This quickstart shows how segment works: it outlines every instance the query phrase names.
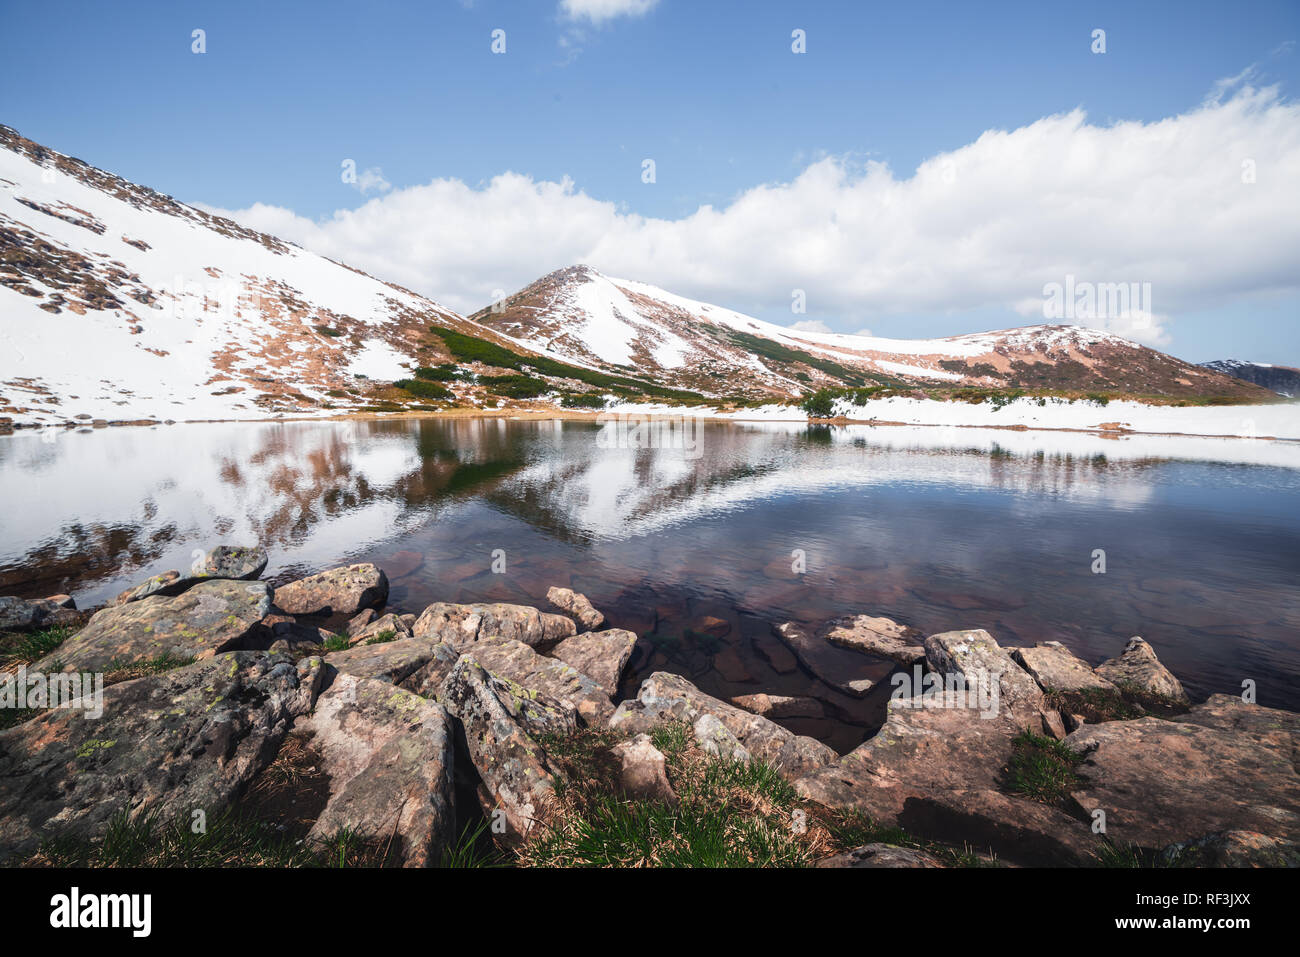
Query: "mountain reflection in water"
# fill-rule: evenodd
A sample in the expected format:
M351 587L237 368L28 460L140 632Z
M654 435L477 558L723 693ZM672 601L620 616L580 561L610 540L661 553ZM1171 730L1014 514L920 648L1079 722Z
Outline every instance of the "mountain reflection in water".
M1300 708L1300 446L1286 443L1134 436L1117 440L1077 433L705 423L695 449L609 447L596 422L458 419L181 425L0 437L0 488L7 504L0 544L0 593L32 596L70 592L84 608L149 575L189 564L191 551L221 542L263 542L272 554L268 576L281 581L347 561L376 561L393 583L390 604L415 612L433 600L544 602L549 585L581 590L618 625L643 635L624 684L628 694L654 669L679 672L720 697L759 692L814 695L830 703L830 718L783 722L844 749L857 741L884 699L850 700L802 671L769 628L789 618L813 624L851 612L889 615L929 632L986 627L1005 645L1057 639L1093 663L1117 654L1129 635L1144 635L1194 696L1237 692L1253 678L1262 704ZM886 678L890 666L847 652L835 652L846 678ZM694 627L705 615L727 622L709 633ZM1091 572L1096 548L1106 550L1106 574ZM790 570L795 549L807 556L804 575ZM506 573L492 573L492 554L504 550Z

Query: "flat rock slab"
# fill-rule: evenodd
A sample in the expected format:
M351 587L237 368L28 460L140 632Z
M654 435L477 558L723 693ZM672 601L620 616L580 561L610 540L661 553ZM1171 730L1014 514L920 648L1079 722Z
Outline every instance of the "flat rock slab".
M553 605L561 610L585 630L593 631L601 627L605 620L605 616L593 606L586 596L569 588L552 586L547 593L547 600Z
M1030 648L1019 648L1011 651L1013 659L1023 667L1044 691L1094 691L1117 692L1115 684L1096 674L1087 663L1073 654L1061 642L1045 642Z
M501 811L507 829L501 836L509 843L524 839L553 797L552 771L536 737L546 732L567 733L577 728L574 713L544 696L531 692L488 671L470 655L462 655L444 683L441 699L446 709L462 723L469 756L481 778L480 800L487 815Z
M1129 688L1185 703L1190 700L1178 679L1160 663L1153 648L1141 637L1133 637L1128 642L1121 657L1104 662L1095 669L1096 674L1122 688Z
M576 634L577 629L573 620L565 616L541 612L529 606L498 603L459 604L451 603L436 603L427 607L417 620L412 630L416 636L445 642L462 651L484 638L503 638L534 646L561 640Z
M363 841L390 847L405 867L436 866L455 837L453 732L449 715L440 705L381 681L341 673L319 697L312 715L298 723L322 758L322 769L329 778L329 798L307 838L327 842L341 831L350 831Z
M811 673L827 684L845 694L860 698L866 696L873 683L862 675L863 665L860 657L833 646L796 623L788 622L773 627L773 632Z
M424 639L409 637L374 645L361 644L345 650L329 653L326 658L327 663L338 670L356 677L374 679L396 685L402 683L424 667L438 655L438 643Z
M786 778L794 779L836 760L837 756L833 750L812 738L797 735L767 719L738 708L705 694L683 677L657 671L643 682L636 699L623 702L610 720L610 726L636 733L647 732L656 725L668 721L683 721L695 726L703 715L713 716L750 755L770 765Z
M925 650L921 643L922 633L917 629L903 625L888 618L865 615L858 615L832 621L823 632L822 637L833 645L866 654L885 658L905 666L913 664L925 657Z
M203 810L209 819L230 805L251 779L271 762L292 721L312 709L326 673L319 657L297 663L262 651L225 653L180 669L117 684L103 690L103 716L89 720L80 709L53 709L0 734L0 856L10 854L17 863L45 838L64 835L82 839L100 837L112 817L123 811L134 818L155 811L162 820L189 819L194 810Z
M820 868L938 868L943 866L936 858L920 850L881 843L875 843L862 846L818 861L816 866Z
M172 570L152 577L118 595L112 604L116 605L139 600L154 595L176 595L200 582L211 579L256 580L265 569L269 561L267 551L261 546L232 546L222 545L209 550L196 560L187 571Z
M411 636L413 631L403 616L393 613L387 613L354 630L349 629L348 633L350 645L354 647L378 639L395 640Z
M1150 717L1085 726L1067 737L1065 744L1086 755L1077 770L1083 781L1070 795L1085 812L1105 811L1107 835L1117 843L1159 850L1172 843L1198 839L1214 832L1243 829L1290 841L1300 840L1300 781L1294 756L1300 751L1299 715L1247 704L1226 696L1215 696L1208 707L1196 706L1187 714L1171 720Z
M638 638L633 632L621 629L611 629L600 632L587 632L563 640L551 650L550 655L595 680L604 692L611 697L617 693L620 679Z
M604 725L613 714L614 707L608 695L596 681L565 662L540 655L529 646L519 641L499 638L484 638L474 643L469 650L479 664L496 675L514 682L530 691L543 694L575 712L583 723L592 726Z
M389 584L385 573L372 563L361 563L328 570L282 586L275 591L275 606L290 615L317 614L355 615L363 609L382 607L388 598Z
M260 623L271 605L271 588L264 583L220 579L202 582L174 597L154 596L98 611L83 629L32 668L37 670L92 671L104 671L169 655L178 658L200 658L227 651L242 649L261 632Z

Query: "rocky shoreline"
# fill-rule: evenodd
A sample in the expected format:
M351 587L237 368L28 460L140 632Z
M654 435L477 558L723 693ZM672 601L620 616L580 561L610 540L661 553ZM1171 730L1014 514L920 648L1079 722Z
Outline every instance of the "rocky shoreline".
M382 850L381 862L423 867L455 860L468 832L516 863L552 863L536 847L576 830L592 840L591 801L603 796L669 824L688 805L717 816L760 813L697 786L701 778L746 768L744 780L771 796L762 824L794 848L785 863L875 867L952 865L959 847L988 864L1058 866L1152 863L1210 866L1300 865L1300 716L1220 694L1195 704L1141 637L1095 669L1058 643L1006 649L984 630L925 635L891 619L863 614L837 619L814 631L786 622L773 630L804 668L854 697L867 692L824 672L824 649L844 649L895 664L884 723L846 755L781 726L782 719L822 715L818 700L758 692L722 702L677 675L656 671L630 699L618 700L620 678L639 640L569 588L551 588L549 611L523 605L434 603L417 612L388 608L388 578L372 563L337 567L275 588L258 578L268 565L265 549L220 546L192 566L143 581L101 609L80 612L66 595L36 601L0 597L0 633L57 636L1 664L0 688L39 687L0 727L0 864L48 863L57 842L102 845L127 821L204 826L266 794L304 847L328 847L341 834ZM53 701L59 680L98 676L99 715L92 717L89 692ZM855 843L847 834L903 837ZM848 819L871 824L854 831L835 825ZM645 862L675 863L656 851Z

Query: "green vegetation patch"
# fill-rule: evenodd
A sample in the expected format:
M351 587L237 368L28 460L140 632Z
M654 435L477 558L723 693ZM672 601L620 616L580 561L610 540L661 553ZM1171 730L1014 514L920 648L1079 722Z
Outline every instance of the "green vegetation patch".
M1013 755L1005 770L1005 786L1007 790L1046 804L1057 805L1063 803L1070 790L1081 780L1074 769L1083 757L1062 742L1024 730L1013 741Z
M445 387L423 379L404 379L393 383L394 386L420 398L446 400L454 398L453 393Z

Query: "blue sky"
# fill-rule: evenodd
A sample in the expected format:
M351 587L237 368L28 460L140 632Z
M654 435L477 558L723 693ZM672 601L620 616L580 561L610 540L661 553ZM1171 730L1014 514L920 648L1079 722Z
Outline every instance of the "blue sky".
M0 13L0 120L31 138L188 201L234 211L265 204L317 225L380 198L393 206L405 189L447 179L477 191L508 170L539 184L571 181L571 190L629 215L678 222L707 205L724 209L761 184L789 183L826 156L852 172L875 160L904 180L926 159L975 143L985 131L1022 129L1045 117L1082 108L1089 124L1152 123L1194 111L1217 81L1254 66L1253 87L1275 86L1284 104L1300 89L1300 3L1290 2L1198 3L707 3L660 0L645 12L596 22L567 15L558 1L443 3L6 3ZM697 268L675 269L608 256L635 277L785 322L814 321L841 332L869 327L883 335L947 334L1032 321L1008 310L1007 296L972 294L880 306L845 291L810 296L807 316L790 316L776 291L745 296L739 279L710 279L710 249L687 250ZM1239 281L1202 297L1173 289L1165 348L1196 361L1228 355L1300 364L1297 295L1272 278L1252 292ZM334 232L318 241L384 278L395 278L458 307L490 299L488 287L533 277L488 266L448 266L451 254L410 264L371 241ZM363 193L339 179L343 158L377 171L391 188ZM1118 265L1100 270L1098 280L1145 278ZM807 31L807 55L790 53L793 28ZM1106 29L1106 54L1090 52L1091 30ZM492 55L490 33L505 29L507 54ZM194 28L206 30L206 54L190 52ZM642 159L655 159L656 183L642 183ZM1061 273L1089 264L1060 261Z

